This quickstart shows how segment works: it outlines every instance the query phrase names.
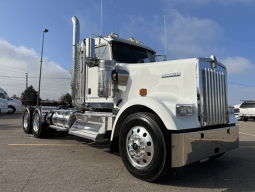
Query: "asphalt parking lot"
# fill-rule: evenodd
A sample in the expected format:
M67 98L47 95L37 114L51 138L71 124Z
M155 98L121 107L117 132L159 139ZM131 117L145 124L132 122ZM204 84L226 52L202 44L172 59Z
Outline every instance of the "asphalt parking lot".
M47 139L38 139L24 133L22 129L22 113L16 113L14 114L0 114L0 191L21 191L25 192L36 191L70 191L74 192L79 191L255 191L255 121L239 122L240 142L240 148L229 152L216 160L207 162L194 164L177 170L174 176L169 176L157 183L150 183L142 181L131 176L125 168L118 153L115 154L109 153L109 142L95 143L85 139L60 133L53 138Z

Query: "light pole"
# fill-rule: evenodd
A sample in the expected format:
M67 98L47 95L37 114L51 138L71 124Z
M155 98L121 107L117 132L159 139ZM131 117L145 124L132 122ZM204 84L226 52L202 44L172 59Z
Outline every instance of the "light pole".
M44 33L47 33L48 31L48 29L44 29L43 32L43 34L42 47L41 54L40 69L39 81L39 85L37 99L37 106L39 106L40 93L40 89L41 75L42 63L43 51L44 37Z

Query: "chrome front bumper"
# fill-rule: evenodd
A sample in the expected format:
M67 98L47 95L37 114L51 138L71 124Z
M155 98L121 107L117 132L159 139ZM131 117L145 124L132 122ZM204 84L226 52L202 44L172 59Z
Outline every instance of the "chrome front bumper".
M227 151L234 149L239 147L239 126L231 126L233 127L228 127L216 129L201 131L197 132L183 133L172 134L172 167L181 167L185 165L205 159Z

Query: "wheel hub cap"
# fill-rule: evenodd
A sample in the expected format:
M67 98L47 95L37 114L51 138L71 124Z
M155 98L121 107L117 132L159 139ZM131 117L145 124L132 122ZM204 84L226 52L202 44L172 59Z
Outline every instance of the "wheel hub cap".
M38 132L39 128L39 115L37 114L35 114L33 122L33 130L36 134Z
M149 133L144 127L137 126L132 128L129 130L126 140L126 147L130 162L135 166L138 167L144 167L148 165L151 161L153 157L154 151L154 147L151 135Z
M29 129L28 128L28 113L25 113L24 118L23 125L25 130Z

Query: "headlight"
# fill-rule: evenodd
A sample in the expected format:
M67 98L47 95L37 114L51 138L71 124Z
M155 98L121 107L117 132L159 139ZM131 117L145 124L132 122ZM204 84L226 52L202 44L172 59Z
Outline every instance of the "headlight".
M191 104L177 104L176 107L176 115L179 116L192 116L194 113L194 106Z
M229 114L234 114L235 110L233 106L229 106L228 111Z

